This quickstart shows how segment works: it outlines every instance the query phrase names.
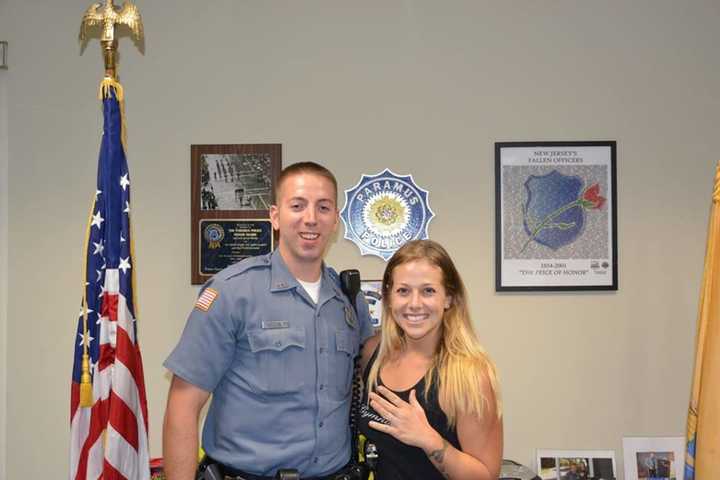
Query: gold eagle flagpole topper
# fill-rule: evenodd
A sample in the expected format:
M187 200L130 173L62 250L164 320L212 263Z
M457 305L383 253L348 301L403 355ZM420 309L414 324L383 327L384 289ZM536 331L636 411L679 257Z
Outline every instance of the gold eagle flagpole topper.
M96 3L90 6L83 15L78 39L82 42L81 53L97 26L101 28L100 40L104 61L105 74L100 86L98 95L100 99L109 98L114 90L115 97L120 105L121 115L121 140L125 151L127 151L125 139L125 121L123 95L123 90L117 79L117 54L118 44L116 32L116 26L123 25L130 29L133 39L139 47L142 53L143 29L141 17L137 7L129 1L125 1L121 8L114 7L113 0L105 0L104 4ZM81 369L80 396L80 406L87 407L92 406L92 378L90 374L89 347L88 312L86 283L87 273L87 262L83 261L82 293L83 337L83 351ZM85 235L84 258L87 258L89 234ZM88 227L89 232L94 208L93 199Z
M143 29L142 20L138 8L131 2L125 1L120 9L115 7L112 0L105 0L105 4L95 3L86 10L81 23L79 38L82 42L86 42L91 28L97 26L101 26L102 33L100 38L105 66L105 78L116 79L117 48L118 44L115 32L116 25L124 25L129 28L135 41L140 42L143 38Z

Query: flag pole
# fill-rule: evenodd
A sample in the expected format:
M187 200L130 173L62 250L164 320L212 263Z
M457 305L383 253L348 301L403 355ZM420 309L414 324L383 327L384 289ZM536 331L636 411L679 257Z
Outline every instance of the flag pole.
M102 31L100 40L104 64L104 77L100 84L98 92L98 99L102 100L110 97L112 89L120 106L121 118L121 140L123 148L127 152L123 88L117 80L117 58L118 42L115 36L115 28L119 25L127 26L131 30L133 39L137 42L142 42L144 33L142 21L139 11L135 5L126 0L121 10L115 7L112 0L105 0L104 5L96 4L91 5L83 15L79 35L79 39L84 47L87 43L94 27L100 27ZM90 374L88 312L86 284L87 280L87 266L84 261L82 282L83 350L81 371L80 394L80 406L87 407L93 405L92 388L92 378ZM87 258L88 240L92 222L92 213L95 208L95 198L92 205L87 227L83 251L83 258Z
M100 40L104 71L98 90L98 98L103 103L103 133L98 164L97 190L93 199L83 246L82 301L77 333L83 340L75 345L71 398L70 479L87 480L98 478L126 478L130 480L150 480L147 402L142 364L135 321L137 317L133 252L132 225L130 221L130 184L126 153L127 147L123 88L117 79L118 41L116 27L128 28L142 53L143 27L139 11L135 5L126 0L120 8L111 0L89 6L84 13L80 28L81 54L91 37Z

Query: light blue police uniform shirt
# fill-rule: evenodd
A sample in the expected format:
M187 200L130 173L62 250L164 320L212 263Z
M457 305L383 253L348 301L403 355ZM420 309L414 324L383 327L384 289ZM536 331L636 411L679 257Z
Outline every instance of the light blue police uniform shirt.
M179 342L164 364L175 375L213 394L203 430L202 445L209 456L224 464L253 474L271 476L280 468L297 468L302 476L321 476L335 472L349 461L350 442L349 415L353 360L358 353L360 344L372 334L369 311L361 292L357 297L358 316L341 290L337 272L324 266L317 305L288 270L279 252L268 255L250 258L229 267L215 275L202 289L212 288L218 294L206 312L196 306L191 313Z

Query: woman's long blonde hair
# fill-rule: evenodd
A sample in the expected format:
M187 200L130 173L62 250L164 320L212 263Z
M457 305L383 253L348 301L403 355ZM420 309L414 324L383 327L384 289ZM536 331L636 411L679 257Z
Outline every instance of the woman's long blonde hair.
M402 330L393 319L390 307L393 287L393 272L396 267L409 262L424 260L441 269L446 294L451 297L451 304L443 315L440 340L430 367L425 376L425 398L427 398L433 379L438 382L438 398L451 426L454 426L459 414L466 413L484 417L491 401L482 393L483 376L490 384L495 397L495 415L500 418L501 408L495 367L478 340L471 323L465 287L459 274L447 251L439 244L431 240L414 240L406 243L391 257L384 272L382 284L383 307L380 345L376 361L372 365L368 378L368 390L376 390L379 371L383 364L403 350L406 341Z

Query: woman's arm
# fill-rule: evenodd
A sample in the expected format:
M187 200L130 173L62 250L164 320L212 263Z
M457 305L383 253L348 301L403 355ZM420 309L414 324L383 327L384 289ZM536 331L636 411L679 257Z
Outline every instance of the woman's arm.
M498 478L502 462L503 444L503 427L502 418L497 418L495 399L491 392L484 392L488 401L488 407L482 419L474 415L460 415L457 420L457 431L461 450L457 450L452 446L436 432L436 437L425 445L423 449L435 466L447 478L455 480L471 479L494 480Z
M417 401L414 389L410 395L410 402L405 402L387 389L379 386L377 394L371 394L371 404L376 411L389 421L389 425L376 422L370 422L371 427L389 434L406 444L417 447L423 450L436 468L447 478L453 480L497 480L502 462L503 432L502 418L496 416L496 399L489 382L483 379L482 392L487 400L487 407L482 418L475 415L462 414L457 417L457 429L461 450L455 448L435 430L429 424L422 406Z
M375 335L367 339L364 344L362 348L361 355L361 372L364 372L367 366L369 361L377 347L380 341L380 334L375 334Z

